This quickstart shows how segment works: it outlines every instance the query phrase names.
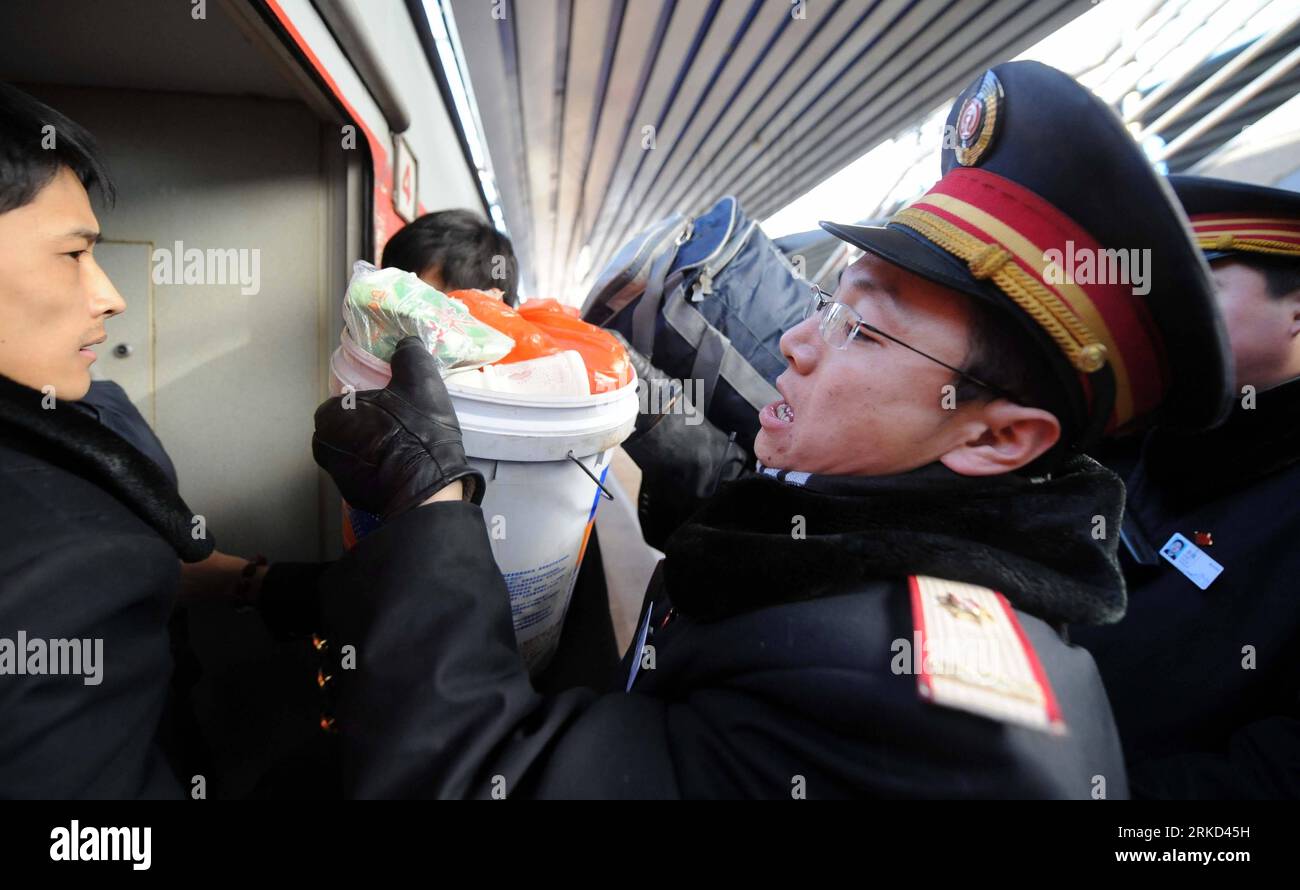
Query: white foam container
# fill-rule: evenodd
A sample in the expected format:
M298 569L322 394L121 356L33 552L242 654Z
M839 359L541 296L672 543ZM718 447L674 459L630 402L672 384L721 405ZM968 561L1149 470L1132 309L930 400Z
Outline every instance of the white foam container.
M574 460L603 482L614 450L633 430L638 410L636 380L617 391L585 396L547 396L499 393L455 384L455 373L444 378L459 421L469 462L483 473L488 485L482 505L494 555L509 588L513 620L521 653L531 672L543 670L554 653L601 496L600 489ZM341 394L346 384L360 391L385 387L390 379L389 365L357 346L345 331L330 363L332 394ZM377 524L377 519L345 505L345 540L349 546Z

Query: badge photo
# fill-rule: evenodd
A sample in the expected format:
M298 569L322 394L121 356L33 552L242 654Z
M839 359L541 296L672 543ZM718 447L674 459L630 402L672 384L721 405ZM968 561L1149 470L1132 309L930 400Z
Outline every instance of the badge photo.
M1202 590L1206 590L1223 571L1223 566L1207 554L1193 542L1181 534L1176 533L1160 548L1160 555Z

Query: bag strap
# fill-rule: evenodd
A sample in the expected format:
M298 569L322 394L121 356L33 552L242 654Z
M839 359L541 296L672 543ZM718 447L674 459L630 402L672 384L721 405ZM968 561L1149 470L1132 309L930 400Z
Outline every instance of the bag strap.
M597 316L595 321L603 326L643 292L648 270L662 251L676 251L691 228L692 220L676 214L663 222L659 228L645 233L633 256L617 275L607 268L584 302L582 313L584 317L598 309L603 312L603 317Z
M692 378L701 380L703 384L704 403L700 407L707 417L716 388L717 380L722 368L724 358L731 347L727 339L715 328L710 325L705 328L703 339L698 343L691 373Z
M655 259L650 269L642 297L633 311L632 340L634 348L649 361L653 358L655 324L670 268L678 252L678 243L674 242L672 246L662 251Z
M716 391L718 377L722 378L756 411L779 398L779 393L731 344L728 338L710 324L697 308L686 299L684 288L679 286L668 301L663 312L665 320L689 343L696 344L696 356L692 369L692 377L704 381L704 409L706 413Z

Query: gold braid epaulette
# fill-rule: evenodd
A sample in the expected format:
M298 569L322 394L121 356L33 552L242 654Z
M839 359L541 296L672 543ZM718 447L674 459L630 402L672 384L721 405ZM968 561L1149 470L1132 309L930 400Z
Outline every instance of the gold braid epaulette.
M1276 240L1236 236L1224 233L1208 233L1196 235L1198 246L1203 250L1231 250L1300 257L1300 245Z
M1078 371L1092 373L1106 365L1107 348L1056 294L1012 261L1012 254L995 243L987 243L943 218L915 206L905 208L894 215L890 221L911 229L949 253L967 262L972 275L978 279L990 280L1050 335Z

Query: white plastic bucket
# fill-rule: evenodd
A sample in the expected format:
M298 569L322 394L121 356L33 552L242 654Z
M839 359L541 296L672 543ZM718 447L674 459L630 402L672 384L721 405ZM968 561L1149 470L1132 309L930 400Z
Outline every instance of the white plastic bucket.
M538 672L548 664L555 651L602 492L590 476L604 482L614 448L632 432L638 409L636 380L614 392L583 396L542 396L498 393L456 385L455 374L445 379L461 428L469 462L483 473L488 485L482 506L494 556L509 588L513 621L520 650L531 672ZM387 386L390 366L357 346L344 330L341 345L331 357L331 393L339 395L347 384L359 391ZM344 538L349 547L377 525L377 518L345 505Z

